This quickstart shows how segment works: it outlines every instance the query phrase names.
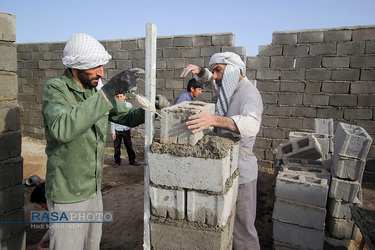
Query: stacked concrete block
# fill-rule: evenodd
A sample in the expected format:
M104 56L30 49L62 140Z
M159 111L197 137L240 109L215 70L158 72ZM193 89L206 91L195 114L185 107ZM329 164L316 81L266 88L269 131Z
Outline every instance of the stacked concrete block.
M329 141L328 151L328 155L325 159L331 158L332 155L334 151L334 144L333 140L334 132L334 123L333 119L328 119L316 118L314 121L314 132L319 134L323 134L327 136Z
M24 188L22 184L23 168L23 160L21 156L21 137L20 116L17 97L18 93L17 58L16 46L14 43L16 39L16 20L14 15L2 12L0 12L0 109L0 221L6 223L0 223L0 249L25 249L26 237L24 230L24 224L20 223L24 221L24 213L23 209L24 201Z
M208 113L214 114L215 108L215 104L211 103L199 102L201 101L187 102L188 101L166 108L162 109L161 114L161 126L165 129L161 129L161 133L160 137L161 143L169 144L169 143L190 145L194 145L206 134L212 131L212 129L207 129L195 134L191 133L188 129L185 123L188 121L188 117L202 112L194 107L201 107L205 108Z
M325 232L326 204L329 187L328 183L330 174L324 168L313 166L308 167L291 163L289 166L283 166L282 171L279 172L276 180L275 195L275 200L273 214L273 237L274 249L323 249Z
M355 125L351 125L343 123L339 123L337 127L336 132L334 137L335 147L334 154L344 157L365 160L370 149L372 143L372 139L368 133L361 127Z
M325 134L314 133L302 132L290 132L289 135L289 141L291 142L301 138L304 137L310 136L316 138L319 144L320 144L322 155L321 159L326 159L330 158L331 151L330 148L331 143L330 142L329 136Z
M365 167L365 161L371 145L372 139L364 129L358 126L343 123L339 123L334 138L334 154L332 158L332 179L330 187L328 208L327 225L331 236L338 239L354 239L358 230L352 219L349 206L362 206L361 185L363 174Z
M176 249L182 246L187 249L231 249L235 208L238 190L238 176L239 138L235 138L228 134L220 135L212 132L201 136L201 138L185 139L154 141L151 147L151 151L148 155L148 159L150 171L151 227L151 244L154 249ZM163 120L161 127L161 132L165 138L171 138L180 130L185 131L186 127L176 123L185 124L183 120L194 113L186 102L181 105L176 105L162 110ZM177 128L173 131L172 127Z
M318 159L322 157L322 148L315 135L308 135L306 136L305 136L289 142L289 143L282 144L278 147L277 152L277 159L288 158L295 158L314 159Z

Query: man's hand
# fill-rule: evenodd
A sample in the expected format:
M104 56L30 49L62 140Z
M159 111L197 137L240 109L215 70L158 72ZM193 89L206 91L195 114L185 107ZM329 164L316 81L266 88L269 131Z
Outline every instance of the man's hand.
M124 70L110 79L110 81L103 86L102 89L108 98L108 99L112 100L117 94L121 94L127 91L135 90L137 87L137 83L139 79L139 75L140 73L144 73L144 70L136 68L134 69Z
M215 124L215 116L208 113L205 109L205 108L197 106L193 108L196 109L201 110L201 112L191 116L187 118L191 121L186 121L186 125L188 125L188 128L190 131L191 129L193 134L197 133L205 129L207 129Z
M203 111L195 115L189 117L187 118L191 121L186 122L186 126L187 124L190 131L191 129L193 134L197 133L205 129L207 129L211 127L216 127L227 130L232 132L239 133L239 131L236 124L235 123L232 118L214 115L209 114L206 110L202 107L197 106L193 108L196 109Z
M131 130L130 132L130 136L133 137L135 136L135 131Z
M115 140L116 138L116 134L112 134L112 139Z
M198 76L202 76L204 72L204 68L201 67L196 65L190 64L186 66L180 76L180 78L182 78L186 77L187 74L191 72L193 74L197 74Z

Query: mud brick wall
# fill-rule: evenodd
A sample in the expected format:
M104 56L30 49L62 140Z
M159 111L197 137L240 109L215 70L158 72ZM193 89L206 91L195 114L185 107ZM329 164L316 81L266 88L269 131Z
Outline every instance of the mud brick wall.
M315 118L333 119L335 123L334 128L340 122L361 126L374 138L375 130L374 112L375 106L375 26L357 26L351 27L290 31L277 31L272 34L272 43L268 45L260 45L258 56L246 58L246 47L236 47L234 33L205 34L161 37L157 37L157 93L165 95L172 103L177 96L186 91L186 86L190 76L184 79L178 78L182 70L189 63L207 66L210 58L216 52L232 51L238 53L246 61L248 78L255 81L262 95L264 106L262 126L254 151L258 158L260 169L273 168L273 151L282 143L287 143L290 131L313 132ZM38 43L18 44L19 103L21 112L21 130L23 135L44 139L44 130L40 111L42 103L41 94L43 86L48 79L58 76L64 71L61 61L64 42L53 43ZM105 81L123 69L134 67L144 68L144 38L101 41L113 58L105 68ZM136 152L143 155L144 126L139 126L136 130L136 136L133 141ZM373 144L368 155L367 168L375 170L375 147ZM209 102L213 101L211 92L204 90L198 100ZM156 137L160 137L160 120L156 120ZM144 93L144 82L140 81L139 93ZM108 137L107 147L113 148L112 139ZM130 95L129 101L136 104Z
M16 21L15 16L4 12L0 12L0 110L0 222L7 222L24 221L24 215L23 207L24 203L24 189L22 184L23 170L23 160L21 156L21 141L20 116L17 98L18 91L17 76L17 54L15 42L16 38ZM26 237L23 224L10 224L0 223L0 249L25 249Z

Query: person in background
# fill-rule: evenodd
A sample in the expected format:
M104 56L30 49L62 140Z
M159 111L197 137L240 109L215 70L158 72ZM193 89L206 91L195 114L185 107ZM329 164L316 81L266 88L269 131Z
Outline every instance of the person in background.
M238 168L240 173L239 180L239 185L234 226L234 230L233 249L260 249L258 235L255 226L257 195L257 186L258 170L257 159L253 153L253 148L257 133L259 132L263 110L263 105L261 95L255 86L249 81L245 75L246 71L245 64L237 54L231 52L215 53L211 58L209 64L210 69L206 69L200 66L190 64L181 73L180 77L184 77L190 72L196 75L197 81L203 83L205 87L210 87L218 97L215 115L211 115L202 107L195 107L203 112L190 116L186 124L193 134L213 126L218 133L226 133L230 132L235 136L240 136L240 147Z
M45 195L45 184L44 182L37 185L36 185L30 196L30 202L39 204L42 208L48 211L47 201ZM50 248L43 248L44 243L46 245L49 240L49 230L47 230L47 231L42 238L36 245L29 246L28 245L27 250L47 250Z
M98 213L103 212L103 206L101 188L104 159L104 152L106 141L108 121L114 122L132 127L137 126L144 123L145 111L141 108L128 108L114 96L136 88L141 69L125 70L116 75L101 87L101 79L104 75L103 65L107 64L111 57L100 42L88 35L80 33L71 35L64 48L62 61L66 69L60 77L51 79L45 84L42 94L43 103L42 108L42 113L45 130L47 162L47 168L45 186L46 195L49 212L59 214L71 211L80 211L88 213ZM102 233L102 223L80 223L74 227L65 227L50 221L50 249L82 249L99 250Z
M187 86L187 92L184 93L177 97L173 104L173 105L186 101L191 101L195 100L192 98L197 98L201 94L203 86L201 83L197 82L195 78L190 79Z
M121 164L121 143L123 139L127 151L129 163L129 165L139 166L140 164L135 160L136 156L132 146L132 143L131 138L134 137L135 133L135 128L131 128L127 126L111 122L111 130L112 138L114 141L114 148L115 152L114 153L115 163L114 168L119 167ZM119 100L124 103L126 107L131 108L133 107L131 103L126 101L126 94L119 94L115 97Z

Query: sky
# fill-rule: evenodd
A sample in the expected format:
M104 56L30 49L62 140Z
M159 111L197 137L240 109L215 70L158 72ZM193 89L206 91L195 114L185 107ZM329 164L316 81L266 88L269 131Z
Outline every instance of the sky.
M256 56L260 45L267 45L272 43L272 33L276 31L329 28L364 25L375 25L375 0L248 0L216 0L212 1L200 0L100 0L66 0L62 1L48 0L0 0L0 11L16 15L16 43L51 42L67 41L72 33L86 33L99 40L124 39L146 37L146 23L155 23L157 36L168 36L231 32L235 34L235 46L246 46L248 56Z

